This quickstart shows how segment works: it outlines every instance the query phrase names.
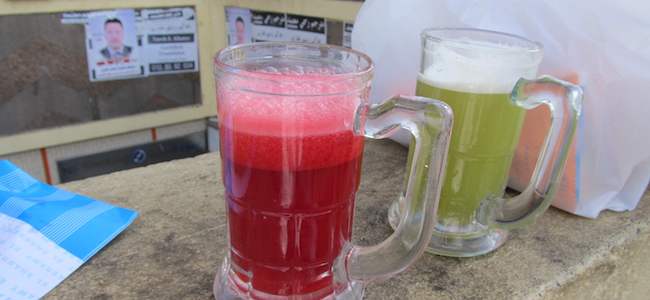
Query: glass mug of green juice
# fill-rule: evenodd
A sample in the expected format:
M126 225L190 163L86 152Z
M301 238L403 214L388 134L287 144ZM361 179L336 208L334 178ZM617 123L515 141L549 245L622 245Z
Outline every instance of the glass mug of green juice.
M472 257L490 252L501 246L507 238L508 230L529 225L548 208L557 189L581 109L582 93L581 87L547 76L535 79L543 54L541 44L514 35L484 30L456 28L426 29L422 34L422 61L416 89L416 95L443 100L453 109L455 119L448 155L445 178L438 210L438 219L428 251L436 254L459 257ZM525 111L545 104L550 109L552 123L529 184L518 196L503 198L510 167L519 138ZM392 205L389 211L389 220L393 228L397 227L402 199Z

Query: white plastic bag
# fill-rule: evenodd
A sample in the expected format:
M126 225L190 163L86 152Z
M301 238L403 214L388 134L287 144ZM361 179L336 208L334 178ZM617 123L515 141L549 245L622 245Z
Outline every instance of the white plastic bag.
M377 102L396 94L414 94L420 56L420 32L427 27L472 27L513 33L543 43L545 53L540 72L577 81L585 88L583 112L565 174L554 205L575 214L595 218L604 209L619 211L630 210L635 207L646 189L650 180L650 73L650 2L626 0L622 1L593 0L569 1L524 1L512 0L492 1L470 0L367 0L359 12L352 37L352 46L369 54L376 63L376 71L370 100ZM526 185L538 150L546 130L540 130L538 120L549 119L542 111L528 114L511 173L510 185L517 189Z

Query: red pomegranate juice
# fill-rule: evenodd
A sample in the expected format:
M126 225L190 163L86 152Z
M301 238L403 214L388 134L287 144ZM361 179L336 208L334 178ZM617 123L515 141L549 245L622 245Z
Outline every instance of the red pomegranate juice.
M257 291L273 295L326 294L331 292L333 283L332 264L346 242L350 241L355 197L359 182L364 137L353 134L352 125L359 97L353 96L338 97L333 96L310 99L228 91L222 88L219 95L219 108L222 167L229 221L230 254L232 269L231 279L241 287L247 286Z

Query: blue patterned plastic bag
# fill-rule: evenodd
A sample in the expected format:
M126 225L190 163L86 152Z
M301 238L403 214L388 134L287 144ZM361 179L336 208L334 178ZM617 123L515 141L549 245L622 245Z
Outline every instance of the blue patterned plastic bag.
M115 206L53 187L36 180L8 161L0 160L0 299L35 299L41 297L56 286L133 222L137 215L135 211Z

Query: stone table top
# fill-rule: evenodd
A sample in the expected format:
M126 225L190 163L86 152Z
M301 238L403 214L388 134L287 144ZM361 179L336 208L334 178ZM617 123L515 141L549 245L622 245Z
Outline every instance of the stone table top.
M212 299L212 286L214 275L225 254L226 220L218 154L213 153L120 172L65 184L63 188L122 206L136 209L140 214L137 220L105 248L46 296L46 299ZM636 211L623 213L605 212L596 220L581 218L551 208L530 230L514 232L508 242L496 252L476 258L462 259L442 257L426 254L407 271L385 282L371 284L366 291L366 299L536 299L548 297L562 287L574 281L584 273L611 260L611 252L650 233L650 193L646 193ZM401 190L407 149L389 141L371 141L366 145L361 187L357 197L353 238L359 244L373 244L386 238L392 232L385 217L388 206Z

